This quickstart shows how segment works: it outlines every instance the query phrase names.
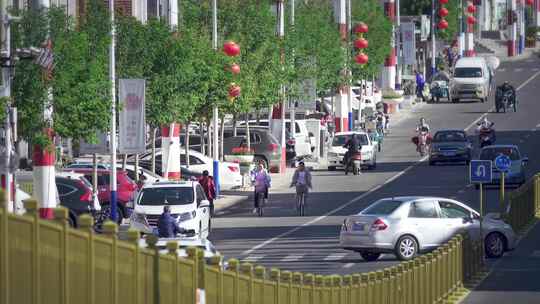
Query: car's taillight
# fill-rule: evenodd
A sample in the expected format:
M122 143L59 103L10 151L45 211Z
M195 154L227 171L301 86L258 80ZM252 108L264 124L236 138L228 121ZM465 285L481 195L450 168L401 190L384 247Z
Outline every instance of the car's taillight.
M382 219L376 219L372 225L371 228L371 230L379 231L384 230L389 227L388 226Z
M232 172L239 172L239 167L233 166L228 166L228 169Z
M82 181L78 181L78 183L81 187L85 189L85 191L80 197L80 201L92 202L93 201L92 196L92 192Z
M268 149L272 152L278 152L279 148L279 145L275 143L271 143L273 144L269 144Z

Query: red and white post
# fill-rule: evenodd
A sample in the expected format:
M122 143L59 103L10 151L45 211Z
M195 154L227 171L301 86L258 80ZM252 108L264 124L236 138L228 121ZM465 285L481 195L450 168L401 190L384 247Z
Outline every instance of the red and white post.
M468 22L467 23L467 29L465 38L466 40L466 45L465 56L467 57L471 57L475 56L474 45L474 23ZM469 16L470 17L474 17L474 13ZM471 2L469 5L473 5Z
M507 5L508 9L507 14L507 23L508 23L507 27L508 31L507 52L508 57L512 57L516 55L516 48L517 28L517 24L514 16L516 12L516 0L507 0Z
M279 140L281 148L281 158L280 165L278 169L280 173L285 173L286 167L286 154L285 111L286 106L284 93L285 89L283 84L280 89L280 95L282 99L280 103L273 106L271 118L270 129L273 135ZM277 34L280 39L283 39L285 33L284 12L284 4L283 0L276 0L277 20ZM281 64L284 64L284 51L282 48L281 53ZM273 171L277 168L267 168Z
M385 15L392 23L392 29L391 52L385 60L384 64L384 68L382 74L382 87L383 91L391 90L395 90L396 70L396 64L397 62L396 57L395 40L394 33L395 29L394 25L395 17L395 4L394 0L384 0L384 9Z
M540 27L540 0L535 0L534 7L534 16L536 27Z
M336 97L335 116L335 120L336 132L345 132L349 130L349 120L352 119L352 108L349 107L349 101L350 87L346 84L342 84L340 88ZM339 0L338 13L338 22L339 30L343 48L346 52L348 47L347 43L348 41L347 14L347 0ZM343 72L343 73L347 73L345 66Z
M171 123L171 124L162 126L161 132L162 148L162 173L163 177L172 180L179 180L181 176L180 159L180 137L181 125L177 123Z
M48 147L43 147L39 145L35 145L33 151L32 159L33 161L33 172L34 196L38 202L39 206L39 213L41 218L48 219L54 219L54 214L53 209L57 207L56 195L57 191L55 181L55 151L54 146ZM46 129L45 133L52 142L53 136L53 129Z

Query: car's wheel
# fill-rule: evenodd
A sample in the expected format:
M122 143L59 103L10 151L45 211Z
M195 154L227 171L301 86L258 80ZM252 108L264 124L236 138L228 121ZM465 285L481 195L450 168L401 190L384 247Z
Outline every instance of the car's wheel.
M459 98L454 98L453 100L452 98L452 103L459 103L460 99L459 101Z
M370 262L375 261L380 257L381 253L377 253L361 251L362 252L359 252L361 256L365 261Z
M484 243L485 248L486 256L490 258L499 258L503 256L505 248L505 243L506 241L503 235L497 232L493 232L488 235L485 240L485 245Z
M398 241L396 245L395 252L395 253L399 260L405 261L413 259L417 254L418 252L418 243L415 238L409 235L403 235Z
M119 205L117 205L117 209L116 220L118 225L120 225L122 222L124 218L124 212L121 206ZM102 206L102 212L104 216L104 218L110 219L111 209L109 204Z
M328 171L335 171L336 169L336 167L334 166L329 166L328 169Z

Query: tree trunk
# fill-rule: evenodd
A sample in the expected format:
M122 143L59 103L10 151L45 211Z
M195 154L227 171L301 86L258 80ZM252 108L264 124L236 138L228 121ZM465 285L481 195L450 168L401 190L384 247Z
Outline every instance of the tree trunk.
M151 160L151 170L155 175L156 171L156 146L155 141L156 143L156 138L157 128L154 128L153 127L151 139L152 141L151 145L152 149L151 155L152 153Z
M186 167L189 168L190 164L189 158L190 140L189 131L190 123L189 120L186 124L185 139L185 159Z
M246 128L246 138L247 146L248 150L251 150L250 134L249 121L249 117L248 113L245 114Z
M224 116L221 120L220 131L220 152L219 159L222 161L224 161L224 133L225 121Z
M201 150L201 154L206 155L205 150L206 152L205 139L205 135L203 119L201 118L200 122L199 120L200 132L200 140Z

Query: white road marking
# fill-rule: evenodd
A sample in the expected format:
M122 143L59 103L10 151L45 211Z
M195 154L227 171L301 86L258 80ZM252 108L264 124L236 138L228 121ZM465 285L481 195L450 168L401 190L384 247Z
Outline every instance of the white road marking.
M540 123L535 126L536 128L540 128Z
M536 68L532 68L532 71L536 71L540 70L540 68L534 67Z
M354 263L348 263L344 265L343 268L350 268L354 266L356 264Z
M518 72L524 71L523 70L523 68L517 68L513 71Z
M328 256L324 258L324 261L334 261L343 259L347 254L348 253L341 253L339 254L333 254Z
M263 258L265 257L263 256L249 256L245 258L244 257L243 261L248 262L255 262L262 259Z
M429 156L426 156L421 159L395 175L383 183L376 186L367 191L355 198L351 200L343 205L299 226L295 228L282 233L279 235L265 241L243 252L242 255L248 255L257 250L263 247L295 232L307 226L309 226L322 220L328 216L338 212L359 201L397 179L426 160ZM518 91L525 86L539 75L540 75L540 70L524 82L515 90ZM478 118L465 129L466 132L469 129L489 113L493 111L494 107L492 107L489 111L485 113Z
M289 255L279 261L283 262L290 262L297 261L303 258L304 255L302 254L300 255Z
M503 72L507 69L505 68L501 68L496 71L500 72Z
M466 190L462 189L457 192L460 194L461 194L465 192L465 191Z

